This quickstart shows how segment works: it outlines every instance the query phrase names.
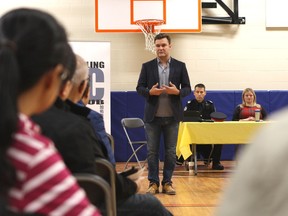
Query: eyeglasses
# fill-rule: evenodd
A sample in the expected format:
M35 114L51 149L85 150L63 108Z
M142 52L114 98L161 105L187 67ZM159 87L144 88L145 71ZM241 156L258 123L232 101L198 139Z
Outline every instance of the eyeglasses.
M67 79L69 72L67 69L64 69L60 74L60 78L62 81Z

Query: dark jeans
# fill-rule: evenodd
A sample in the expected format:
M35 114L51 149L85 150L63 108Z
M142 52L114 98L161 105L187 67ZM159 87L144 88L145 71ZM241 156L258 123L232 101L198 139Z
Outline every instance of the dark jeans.
M162 204L157 198L150 194L137 194L133 195L123 202L120 202L117 206L117 216L172 216L172 212L171 214Z
M148 154L147 158L148 164L148 181L156 183L159 187L159 157L160 141L161 135L163 135L164 141L165 154L164 161L163 176L162 185L168 182L171 182L172 175L175 167L176 145L178 133L178 129L179 123L175 121L173 117L156 117L153 121L145 124L145 128L147 139L147 146Z

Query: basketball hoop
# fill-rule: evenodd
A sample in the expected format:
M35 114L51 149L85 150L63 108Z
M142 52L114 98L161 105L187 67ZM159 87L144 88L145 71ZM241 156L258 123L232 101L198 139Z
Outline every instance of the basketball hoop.
M156 54L155 48L154 41L155 36L161 32L161 26L164 22L164 20L154 19L141 19L143 20L139 20L135 21L144 34L145 38L145 43L146 47L145 49L150 51L155 54Z

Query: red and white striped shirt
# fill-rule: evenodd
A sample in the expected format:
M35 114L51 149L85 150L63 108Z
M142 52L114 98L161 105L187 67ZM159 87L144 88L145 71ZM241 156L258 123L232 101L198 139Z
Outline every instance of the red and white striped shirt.
M91 205L82 189L80 189L76 181L68 170L54 146L53 142L39 133L39 127L31 121L24 114L19 114L19 128L17 132L14 136L14 142L8 150L8 156L16 170L17 181L14 187L9 190L9 204L12 211L24 213L37 213L45 215L52 215L59 216L70 215L96 216L101 215L98 209Z

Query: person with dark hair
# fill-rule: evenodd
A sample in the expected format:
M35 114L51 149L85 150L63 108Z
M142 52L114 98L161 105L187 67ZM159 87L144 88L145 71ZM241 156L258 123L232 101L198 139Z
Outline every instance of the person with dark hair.
M71 49L68 43L65 30L52 16L45 12L33 9L20 8L6 13L0 19L0 98L2 105L0 109L0 135L1 139L0 152L0 194L7 204L8 210L16 214L53 215L100 215L99 211L89 202L83 190L78 185L67 168L56 150L52 141L42 135L38 126L30 120L30 116L43 112L53 103L58 94L62 80L68 76L68 69L71 65ZM7 215L7 212L0 215Z
M217 110L216 109L213 102L209 100L205 100L206 92L206 88L204 84L200 83L195 85L194 89L194 93L193 93L195 98L193 100L189 100L186 104L184 111L196 111L200 113L201 120L202 119L211 119L211 113L215 112ZM212 165L212 169L217 170L223 170L224 166L220 163L222 149L222 145L214 145L213 151L211 153L212 147L212 145L198 145L196 146L197 150L197 153L199 153L203 156L205 164L209 165L210 161L207 160L211 157L213 162ZM177 161L176 163L183 163L183 157L181 156Z
M72 78L75 73L76 63L72 72L72 76L68 76L67 79L63 80L58 96L53 106L41 114L32 116L32 118L36 123L40 125L43 134L53 140L65 163L72 173L95 173L95 157L104 157L99 140L95 137L94 132L86 120L70 112L70 107L64 102L68 97L73 86ZM73 58L75 61L75 55L73 52Z
M183 111L181 99L190 94L191 88L188 74L185 63L178 61L170 56L170 51L172 47L170 35L162 33L155 36L154 42L156 50L157 58L154 59L143 64L136 89L138 93L146 99L144 118L147 141L148 157L147 155L148 165L148 175L149 185L147 193L154 194L159 193L159 187L160 183L159 176L159 155L161 134L162 136L163 133L165 153L162 184L162 193L173 195L177 194L172 186L172 177L175 166L176 150L176 144L177 140L179 123L183 117Z
M68 168L74 173L86 173L97 174L95 164L95 158L101 158L108 159L105 148L102 142L96 134L87 116L90 110L86 107L77 106L76 101L80 100L86 88L88 81L88 68L86 63L83 58L78 55L76 56L77 62L76 70L71 80L72 87L67 91L64 90L59 93L59 97L53 107L46 112L33 118L43 129L44 134L53 140ZM140 185L141 180L140 176L141 170L139 170L139 179L132 180L127 177L117 173L115 169L115 180L117 211L117 216L142 215L157 215L171 215L171 213L161 204L159 200L152 196L148 196L145 194L136 194ZM100 208L104 214L106 209L100 204ZM151 212L150 206L153 210Z

